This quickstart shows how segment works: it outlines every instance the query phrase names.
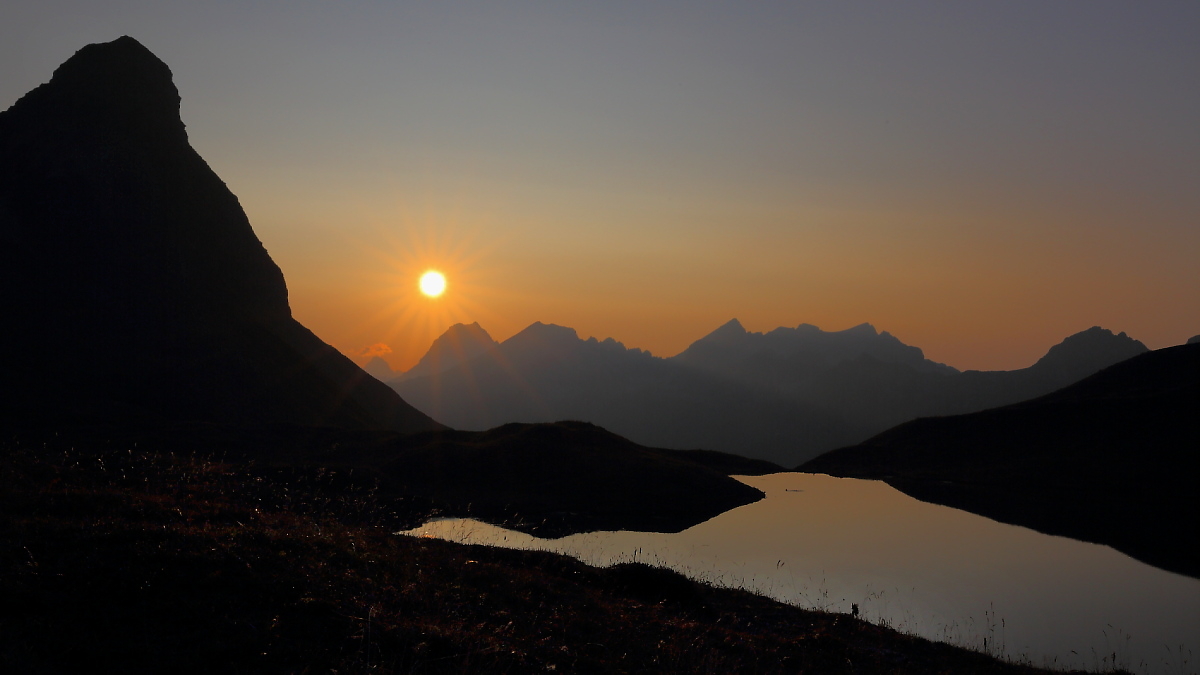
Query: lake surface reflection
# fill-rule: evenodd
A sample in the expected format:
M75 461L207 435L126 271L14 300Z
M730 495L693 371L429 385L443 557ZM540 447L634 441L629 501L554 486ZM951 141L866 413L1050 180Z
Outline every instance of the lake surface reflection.
M1106 669L1116 666L1147 673L1196 673L1200 631L1200 581L1150 567L1107 547L1050 536L949 508L917 501L881 482L796 473L737 478L767 493L766 499L725 513L681 533L595 532L548 541L467 519L438 520L402 534L437 537L459 542L562 552L599 567L632 560L665 566L718 586L747 588L802 607L847 612L857 603L863 618L934 639L981 649L1009 659L1062 667Z

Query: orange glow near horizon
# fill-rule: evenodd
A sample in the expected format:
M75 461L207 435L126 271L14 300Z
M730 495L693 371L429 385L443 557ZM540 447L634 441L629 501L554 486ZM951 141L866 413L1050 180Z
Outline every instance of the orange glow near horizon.
M480 237L456 223L427 215L421 219L426 225L377 230L377 236L357 244L358 254L364 257L360 272L353 281L360 289L354 302L335 304L318 313L328 316L334 311L350 320L340 327L344 335L373 336L370 340L355 344L343 337L334 345L360 364L375 356L385 359L394 369L402 370L412 366L436 338L454 323L497 322L493 307L496 290L496 269L488 263L492 248L480 241Z
M384 174L355 173L353 190L317 204L291 199L292 190L255 197L250 210L256 226L264 212L264 242L285 273L296 318L360 365L377 355L398 371L410 369L452 324L477 322L498 342L538 321L574 328L581 338L612 339L669 358L734 317L752 332L809 323L828 331L841 331L866 322L923 351L927 358L961 369L1005 370L1028 367L1065 337L1096 325L1139 339L1152 349L1181 343L1198 332L1192 312L1200 287L1180 282L1194 266L1200 231L1186 228L1184 215L1138 207L1087 203L1075 197L1001 205L989 197L939 202L934 194L864 200L838 192L818 198L761 188L762 201L746 207L739 194L708 183L703 190L674 186L678 200L610 199L608 191L523 191L465 172L433 187L409 188ZM450 288L437 299L422 294L416 280L430 269L444 273ZM1159 230L1131 230L1125 222L1164 222ZM653 190L671 190L673 185L654 183Z
M742 240L722 246L696 235L686 249L649 232L630 245L605 244L605 230L597 223L580 242L565 236L535 238L528 233L547 228L534 218L493 208L459 213L450 208L431 208L408 219L383 206L361 219L372 234L347 237L342 233L317 242L271 246L285 270L295 317L360 365L377 355L398 371L410 369L452 324L477 322L499 342L537 321L571 327L583 338L614 339L662 357L672 356L734 317L752 332L809 323L831 332L867 322L924 351L926 357L962 369L1012 369L1028 367L1065 337L1095 325L1127 333L1153 349L1178 344L1197 332L1184 312L1163 313L1161 306L1183 306L1195 290L1175 290L1177 298L1163 305L1139 301L1156 295L1154 274L1137 275L1144 259L1169 270L1191 249L1185 238L1167 251L1152 239L1094 232L1087 238L1042 235L1038 248L994 241L973 248L933 226L921 237L886 237L869 227L838 227L840 219L766 240ZM416 280L429 270L439 270L449 282L448 290L437 299L423 295ZM1013 241L1028 245L1031 235L1010 227ZM1146 255L1125 256L1141 247Z
M1104 4L1081 21L1070 11L1045 12L1035 3L970 3L970 8L884 4L872 21L848 3L779 3L739 12L697 10L679 23L671 6L604 3L465 11L446 2L418 10L401 3L363 3L362 11L344 12L332 3L249 9L227 3L179 21L148 21L136 3L125 3L104 25L126 26L174 72L189 143L236 196L258 238L284 274L293 317L360 365L377 356L398 370L411 368L450 325L477 322L499 342L540 320L669 358L734 317L752 332L808 323L835 332L866 322L956 369L1027 368L1065 337L1096 325L1127 334L1154 349L1179 344L1200 333L1200 191L1196 190L1200 151L1198 54L1196 3ZM0 21L9 32L0 68L0 112L46 80L97 28L90 12L63 12L53 3L25 3L22 21ZM450 286L440 298L423 295L416 280L430 269L443 273ZM318 40L270 28L282 21L327 28ZM219 39L196 42L188 31L198 20Z

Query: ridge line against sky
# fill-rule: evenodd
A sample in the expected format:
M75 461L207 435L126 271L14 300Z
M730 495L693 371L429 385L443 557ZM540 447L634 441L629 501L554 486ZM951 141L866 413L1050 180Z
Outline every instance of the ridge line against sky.
M165 61L174 73L191 142L240 199L260 239L286 275L295 317L347 354L387 343L393 367L406 370L451 323L479 321L499 341L540 320L670 357L736 315L753 332L807 322L831 331L869 322L957 369L1025 368L1066 336L1097 324L1161 349L1200 332L1200 40L1200 3L893 3L755 4L675 2L569 7L548 3L217 3L21 1L0 6L0 108L9 106L84 45L131 34ZM436 301L419 296L416 277L430 266L447 272L448 293Z

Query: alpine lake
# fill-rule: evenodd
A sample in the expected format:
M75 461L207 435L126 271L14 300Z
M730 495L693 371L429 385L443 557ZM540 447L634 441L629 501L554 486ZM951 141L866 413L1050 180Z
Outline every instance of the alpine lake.
M697 580L718 586L744 588L800 607L846 613L905 632L990 653L1007 660L1057 668L1126 669L1136 673L1195 673L1200 652L1200 580L1150 567L1108 547L1040 533L951 508L917 501L882 482L797 473L736 478L766 493L766 497L675 534L622 531L593 532L546 540L469 519L438 519L398 535L439 538L461 543L558 552L599 567L633 561L670 568Z

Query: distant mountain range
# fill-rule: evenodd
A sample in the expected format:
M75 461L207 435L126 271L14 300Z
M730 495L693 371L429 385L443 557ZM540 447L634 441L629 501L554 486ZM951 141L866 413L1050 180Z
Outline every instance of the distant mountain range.
M1195 484L1200 471L1200 343L1148 352L1107 368L1075 384L1034 400L966 415L920 419L895 427L858 445L836 450L801 465L798 470L847 477L880 479L917 498L961 508L1000 520L1079 539L1107 544L1156 566L1200 578L1200 499Z
M408 374L389 383L407 399L411 392L434 417L440 415L456 428L483 430L509 422L581 420L597 424L644 445L685 449L720 449L779 445L781 434L793 437L827 428L826 444L848 443L839 421L817 410L795 404L767 390L708 374L612 341L580 340L573 329L536 323L498 345L479 327L456 326L438 340L432 353ZM476 355L460 360L457 353Z
M808 324L761 333L748 332L733 319L673 358L659 358L612 340L580 339L573 329L538 322L499 344L479 324L452 326L414 368L387 382L417 408L456 428L484 430L511 421L542 422L570 419L592 422L640 443L667 448L709 448L793 466L830 449L861 441L896 424L922 416L957 414L1008 404L1054 391L1112 364L1148 351L1138 340L1095 327L1067 338L1031 367L1013 371L962 371L925 359L921 350L867 324L831 333Z

